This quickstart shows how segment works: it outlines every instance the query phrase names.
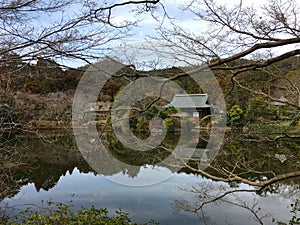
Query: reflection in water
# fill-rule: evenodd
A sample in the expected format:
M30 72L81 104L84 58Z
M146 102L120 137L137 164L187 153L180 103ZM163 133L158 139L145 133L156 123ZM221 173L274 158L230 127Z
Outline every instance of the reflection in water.
M24 137L19 139L17 151L10 151L11 155L2 149L0 171L1 177L0 196L3 201L13 205L32 203L39 204L41 199L51 199L59 201L67 201L74 192L76 196L74 203L78 206L88 206L92 205L114 209L122 207L140 221L147 221L154 218L164 224L198 224L199 220L195 215L188 213L173 214L171 206L176 200L188 200L195 201L193 193L180 190L179 187L185 187L188 183L203 189L209 183L211 190L220 191L220 182L215 182L198 176L186 167L174 172L173 167L168 165L150 166L159 157L164 157L169 154L163 149L156 149L150 154L146 152L130 152L130 149L125 149L111 136L105 136L105 142L115 157L119 160L136 166L132 168L113 167L108 164L101 165L106 168L100 176L88 165L76 148L73 135L56 135L52 137L45 137L46 141L41 139ZM263 180L275 174L299 170L298 150L300 145L297 141L289 142L285 140L276 144L259 143L254 146L242 142L225 144L220 154L216 159L214 166L230 168L238 160L247 160L244 166L253 168L250 172L242 175L252 180ZM286 220L289 216L285 207L297 196L300 179L294 179L274 184L260 196L249 194L242 194L237 197L250 204L255 198L264 210L276 213L276 218ZM238 224L234 217L245 216L249 213L223 201L218 207L210 206L206 208L206 213L221 225L225 217L234 224ZM125 180L142 179L150 179L158 174L157 171L176 175L162 183L142 188L134 187L126 187L112 183L105 178L114 177ZM205 150L205 142L200 142L198 146L200 151L196 151L189 163L194 168L209 155L209 151ZM176 143L177 136L173 135L164 140L166 146L172 147L172 143ZM276 158L274 154L285 154L287 159L283 162ZM221 175L216 171L210 168L206 169L212 174ZM240 184L223 184L229 188ZM238 172L242 173L244 168L240 168ZM237 201L235 198L230 201ZM219 209L220 213L216 214Z

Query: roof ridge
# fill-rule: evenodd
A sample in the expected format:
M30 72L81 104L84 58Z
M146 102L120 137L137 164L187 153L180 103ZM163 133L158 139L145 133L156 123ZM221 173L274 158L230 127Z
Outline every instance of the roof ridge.
M177 94L174 96L206 96L209 94Z

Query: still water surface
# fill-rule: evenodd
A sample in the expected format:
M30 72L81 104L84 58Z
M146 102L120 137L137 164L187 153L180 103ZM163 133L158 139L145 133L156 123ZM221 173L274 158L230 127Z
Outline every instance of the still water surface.
M85 161L77 149L72 134L47 138L48 142L37 139L27 139L25 148L19 148L19 156L27 166L13 170L15 183L11 184L13 192L2 200L1 205L8 205L22 210L28 206L40 206L42 200L48 200L64 202L72 200L75 208L95 206L107 208L112 212L120 207L131 215L132 221L141 222L146 222L153 219L162 224L179 225L192 224L258 224L249 210L232 204L233 203L245 204L250 207L256 204L256 209L260 208L258 215L269 214L263 220L265 224L273 224L272 219L287 221L291 216L288 207L298 195L298 181L278 184L274 193L267 192L260 196L253 193L242 193L229 196L215 204L211 204L206 206L200 216L190 212L178 211L174 203L179 200L194 202L199 201L199 193L192 193L186 189L192 185L200 189L210 187L212 196L220 191L220 184L230 189L230 185L224 183L211 180L185 170L174 172L166 167L141 166L138 171L122 171L109 173L109 168L107 174L97 174ZM136 187L118 184L112 181L112 177L127 181L131 181L135 179L156 179L156 174L165 174L172 174L170 178L152 185ZM278 165L282 165L282 169L290 167L289 162L282 163L275 161ZM238 184L240 188L251 188L242 184ZM272 162L267 162L272 166ZM270 145L268 148L273 149Z

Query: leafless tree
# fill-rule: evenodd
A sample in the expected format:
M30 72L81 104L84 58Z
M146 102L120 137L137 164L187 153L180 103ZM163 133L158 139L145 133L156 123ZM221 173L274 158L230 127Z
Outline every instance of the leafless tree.
M226 72L230 73L230 80L233 88L237 86L243 87L241 84L237 85L235 81L241 76L246 74L250 71L261 71L270 65L300 54L300 50L297 47L300 41L299 35L300 31L298 22L299 16L299 4L293 0L287 0L283 1L271 0L260 6L247 5L247 2L242 0L232 5L225 3L219 3L213 0L194 0L182 6L182 10L191 14L195 17L188 20L194 23L194 30L189 30L182 25L175 19L171 19L167 22L168 26L160 26L159 34L154 37L155 40L159 41L161 46L169 46L171 57L180 60L182 55L187 55L195 61L207 63L212 70ZM234 65L230 62L245 58L251 61L247 63ZM269 94L259 91L255 92L263 96L267 96ZM276 97L268 96L270 99L279 100ZM298 104L290 103L298 108Z
M116 3L110 3L106 1L100 1L68 0L64 1L54 0L9 0L0 2L0 89L0 162L1 177L0 188L0 199L9 196L15 192L18 187L15 183L10 171L15 167L19 167L20 163L12 160L16 147L7 144L15 140L13 135L15 131L19 131L29 121L26 121L26 114L31 113L26 111L16 97L17 90L13 90L10 83L16 80L12 77L18 77L23 80L27 77L31 77L30 64L37 62L40 58L45 62L53 63L56 60L55 66L63 66L68 68L73 66L69 64L77 60L89 64L94 60L99 58L114 42L130 35L131 28L137 24L138 20L133 17L133 20L118 19L116 11L121 8L127 8L129 13L133 8L138 9L140 13L145 12L152 11L155 4L159 3L159 0L123 1ZM50 109L59 106L62 112L66 107L64 98L58 105L57 100L58 98L53 95L48 97L52 101ZM48 111L49 116L57 116L57 112ZM26 102L26 97L21 102Z
M234 89L245 90L255 95L262 96L267 100L287 104L299 112L299 78L297 72L287 75L285 71L276 70L276 64L292 57L300 55L299 45L300 41L299 10L299 3L294 0L285 0L281 1L271 0L259 6L247 5L246 1L241 0L232 5L212 0L192 0L183 5L181 10L193 15L193 30L187 28L174 18L170 18L159 26L158 34L151 38L170 52L163 52L170 57L182 62L182 57L188 58L187 63L191 62L206 63L216 74L219 78L228 82L231 86L227 94L231 93ZM222 181L230 183L241 182L257 188L251 191L258 193L270 186L281 181L299 177L300 173L298 165L294 171L284 173L270 171L270 175L264 180L257 179L251 180L242 174L251 172L259 174L263 171L252 171L253 167L245 155L245 150L241 152L230 165L218 164L212 164L208 170L202 170L186 164L191 170L213 180ZM276 83L281 85L288 97L284 99L270 92L255 87L247 86L247 82L243 82L243 77L250 78L253 74L260 75L261 82L267 81L265 85ZM273 138L262 140L251 140L254 142L275 141L281 138L300 137L296 135L290 135L286 133L274 133ZM174 75L175 78L187 75L183 73ZM216 198L221 198L230 193L226 192ZM299 160L295 158L295 165L299 164ZM197 69L188 73L196 73ZM205 201L204 205L210 201Z
M1 23L0 28L1 39L0 37L1 48L0 55L3 56L12 52L20 55L23 59L32 60L37 59L37 57L57 59L79 59L85 62L99 57L103 51L109 48L108 44L119 39L127 36L132 26L136 24L137 20L126 20L120 21L116 20L115 11L119 8L131 5L141 8L143 6L143 11L149 11L159 0L149 1L125 1L115 4L111 4L106 2L90 1L59 1L55 0L51 1L35 0L20 0L18 1L3 1L0 6L0 10L1 14L0 19ZM2 61L7 60L2 57Z

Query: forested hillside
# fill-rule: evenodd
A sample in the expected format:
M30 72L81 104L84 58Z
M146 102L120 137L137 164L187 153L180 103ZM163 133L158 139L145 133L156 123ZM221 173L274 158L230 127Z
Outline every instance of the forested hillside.
M2 129L19 126L26 127L43 127L68 126L71 120L72 97L79 81L88 66L80 67L76 69L64 68L54 61L39 58L35 64L30 64L24 61L17 55L6 55L8 64L3 63L0 65L1 87L1 123L4 125ZM261 119L272 120L286 119L295 120L298 116L298 112L300 105L300 57L295 56L274 64L260 71L253 70L242 73L235 77L235 82L231 78L232 75L230 71L222 70L213 70L223 90L226 101L228 111L232 113L237 113L234 111L243 111L239 118L234 118L231 125L237 125ZM179 68L172 68L147 72L137 71L129 67L120 71L118 75L108 80L99 94L99 101L112 102L121 87L128 83L128 79L133 80L143 74L170 77L183 71ZM189 93L202 93L201 88L188 76L182 76L174 81ZM230 63L232 67L239 65L248 64L254 62L249 60L244 59L235 61Z

